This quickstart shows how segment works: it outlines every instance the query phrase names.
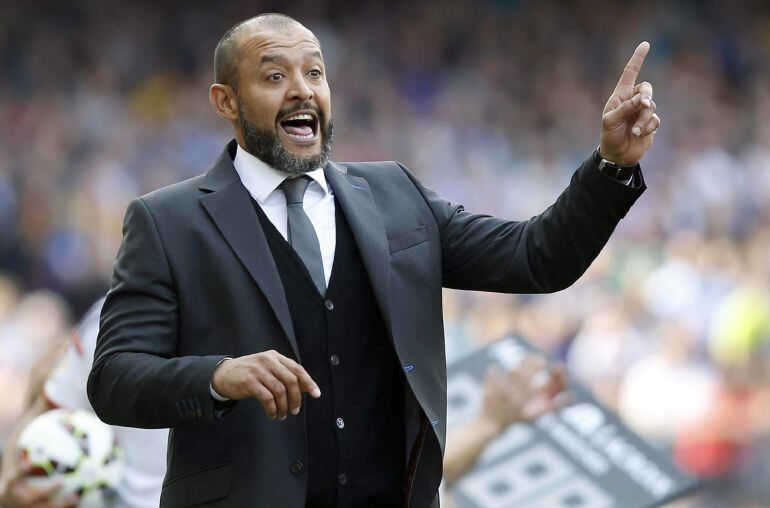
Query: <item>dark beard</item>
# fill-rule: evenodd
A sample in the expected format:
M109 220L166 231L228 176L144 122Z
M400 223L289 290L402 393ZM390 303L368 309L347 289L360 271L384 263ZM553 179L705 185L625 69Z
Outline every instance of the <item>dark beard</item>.
M294 155L284 147L276 131L259 129L246 119L244 103L238 95L239 120L246 151L258 158L270 166L292 177L304 174L315 169L325 167L328 161L333 137L333 123L330 118L327 124L322 111L312 107L318 115L321 138L321 151L319 155L305 156ZM310 109L302 105L296 110Z

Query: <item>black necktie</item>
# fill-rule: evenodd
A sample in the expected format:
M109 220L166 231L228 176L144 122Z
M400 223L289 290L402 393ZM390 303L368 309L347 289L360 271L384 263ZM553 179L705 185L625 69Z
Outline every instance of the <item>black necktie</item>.
M313 226L302 205L304 194L310 182L309 176L301 176L296 178L288 179L281 184L286 197L288 217L288 236L289 242L306 266L320 294L324 296L326 288L325 278L319 242Z

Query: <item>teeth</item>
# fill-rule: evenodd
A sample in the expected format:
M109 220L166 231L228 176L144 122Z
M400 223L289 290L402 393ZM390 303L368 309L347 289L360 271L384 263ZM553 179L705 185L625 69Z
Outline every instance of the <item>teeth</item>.
M291 116L285 119L284 121L302 120L311 120L312 122L313 118L312 115L305 113L300 113Z
M308 140L313 138L314 136L314 134L303 135L299 135L287 133L285 133L291 137L299 139L306 139Z

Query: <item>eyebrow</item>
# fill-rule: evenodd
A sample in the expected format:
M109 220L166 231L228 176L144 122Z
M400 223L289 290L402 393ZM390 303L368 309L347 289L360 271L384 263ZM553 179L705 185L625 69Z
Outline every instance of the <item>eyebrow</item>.
M263 55L260 60L260 65L262 65L266 63L280 63L285 62L288 60L284 57L279 55Z
M261 55L259 66L263 65L267 63L286 63L287 59L281 55ZM321 51L316 50L305 52L305 57L311 57L315 58L322 59Z

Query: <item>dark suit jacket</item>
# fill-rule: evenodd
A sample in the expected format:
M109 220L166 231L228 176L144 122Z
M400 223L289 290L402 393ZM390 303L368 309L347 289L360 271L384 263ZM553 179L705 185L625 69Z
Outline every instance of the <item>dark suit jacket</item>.
M242 400L221 416L208 390L214 368L225 355L235 357L272 349L301 362L286 297L264 234L230 159L236 145L232 142L207 174L155 191L131 202L126 213L123 241L116 260L112 284L103 309L97 349L88 384L89 399L100 418L110 424L148 428L171 427L167 472L161 506L252 506L300 508L304 506L306 477L298 463L306 463L305 418L269 421L257 400ZM441 294L441 287L504 292L545 293L568 288L587 268L645 186L633 190L600 173L591 158L576 171L569 186L552 207L530 220L517 222L472 213L435 195L397 162L329 163L324 173L350 223L386 326L408 381L405 389L407 444L403 459L410 465L410 507L436 506L446 431L446 377Z

